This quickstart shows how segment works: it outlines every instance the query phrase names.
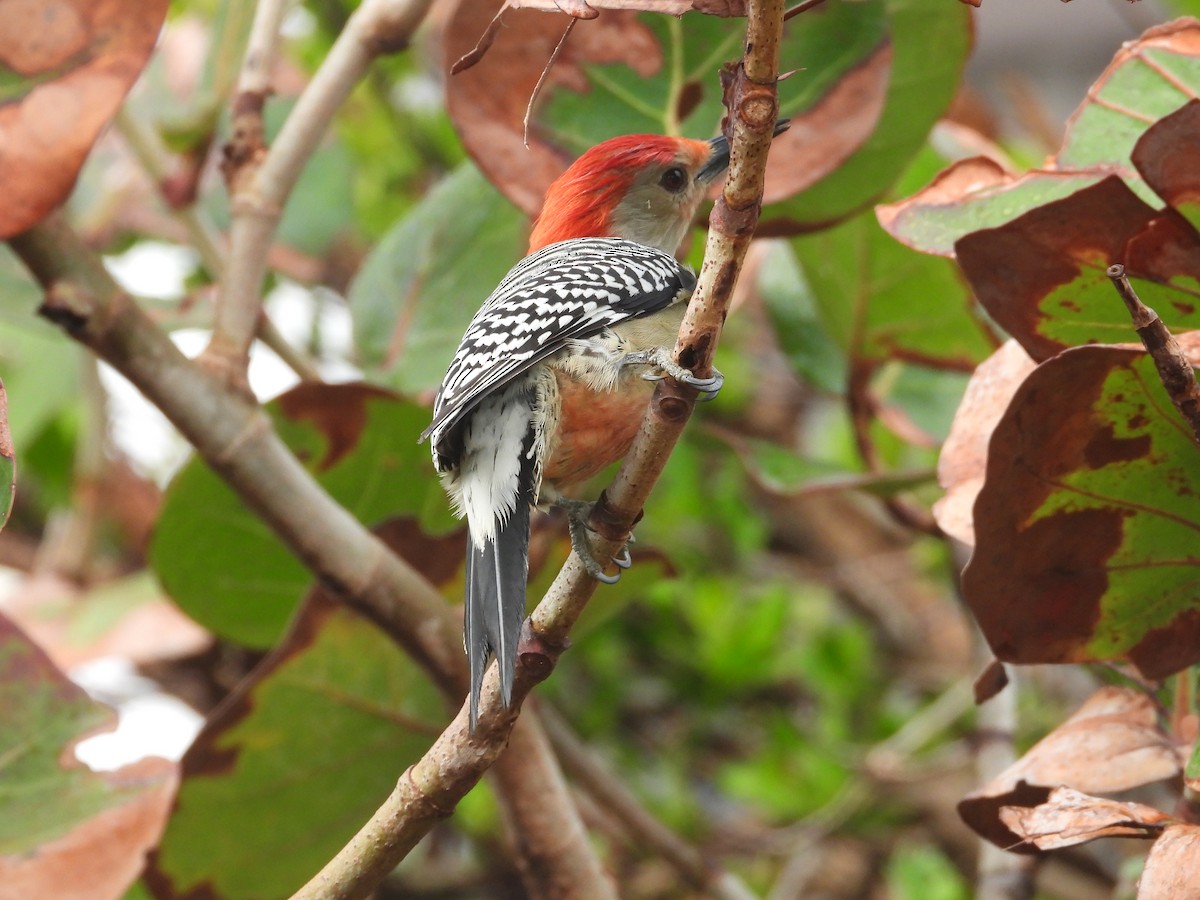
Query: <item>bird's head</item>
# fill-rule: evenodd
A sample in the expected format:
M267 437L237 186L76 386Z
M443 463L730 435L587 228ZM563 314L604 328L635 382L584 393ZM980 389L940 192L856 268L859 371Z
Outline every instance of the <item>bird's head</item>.
M557 241L582 237L620 237L673 254L678 249L709 186L729 165L728 145L723 137L707 141L652 135L630 135L610 139L586 151L549 188L531 236L530 252Z

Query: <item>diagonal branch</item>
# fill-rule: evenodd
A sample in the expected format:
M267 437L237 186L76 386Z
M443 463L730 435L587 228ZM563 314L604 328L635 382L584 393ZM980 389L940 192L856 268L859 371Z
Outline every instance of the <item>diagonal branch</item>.
M9 243L46 292L40 312L119 371L168 417L201 456L341 601L370 619L408 651L452 702L459 702L467 692L466 660L461 648L461 616L434 587L367 530L317 484L278 437L261 407L228 391L216 377L183 356L171 341L114 282L98 259L58 213ZM458 719L398 784L394 807L383 808L369 824L375 855L357 862L349 894L337 884L314 896L362 896L376 884L368 879L390 870L429 828L447 814L493 763L502 799L522 832L551 831L557 838L550 847L523 848L523 862L555 875L564 872L604 881L554 759L534 717L514 731L517 709L492 718L471 737ZM500 757L510 743L515 753Z

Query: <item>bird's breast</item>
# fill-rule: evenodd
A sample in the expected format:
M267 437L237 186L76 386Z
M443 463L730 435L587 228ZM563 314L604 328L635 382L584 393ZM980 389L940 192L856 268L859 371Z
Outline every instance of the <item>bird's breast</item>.
M549 441L550 451L541 477L561 490L585 481L626 454L639 428L655 385L640 378L645 367L631 367L623 370L613 391L598 391L580 379L560 370L555 370L560 405L557 426Z

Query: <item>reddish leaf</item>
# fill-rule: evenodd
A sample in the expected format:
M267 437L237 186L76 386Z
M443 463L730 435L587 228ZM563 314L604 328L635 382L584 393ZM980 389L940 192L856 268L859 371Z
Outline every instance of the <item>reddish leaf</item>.
M1039 206L1003 226L971 233L954 244L959 263L985 309L1037 360L1044 360L1066 347L1089 343L1122 343L1134 336L1124 305L1117 302L1105 269L1115 262L1125 263L1131 275L1157 283L1137 286L1146 302L1155 307L1170 327L1187 329L1200 326L1191 293L1166 287L1175 278L1200 278L1200 241L1193 232L1173 229L1170 238L1190 249L1191 253L1156 254L1153 247L1141 247L1132 258L1127 258L1126 245L1163 215L1145 203L1120 179L1110 176L1061 200ZM1180 268L1174 272L1157 267L1173 264Z
M120 897L141 874L146 853L157 844L164 828L176 787L176 765L164 759L149 756L139 762L100 776L114 790L125 794L128 798L88 818L57 839L41 844L34 853L0 857L0 895L15 898L91 898Z
M1073 715L987 785L967 796L958 806L959 813L970 827L996 845L1022 852L1035 852L1001 815L1003 808L1034 808L1047 801L1054 787L1066 784L1086 793L1114 793L1177 776L1183 766L1179 753L1169 737L1158 728L1155 705L1146 695L1126 688L1106 687L1097 692Z
M115 112L150 56L166 13L167 0L17 0L4 5L4 26L0 31L0 65L18 78L16 97L9 93L0 109L0 169L4 174L5 196L0 212L0 239L28 229L65 200L95 139Z
M1021 385L993 434L989 447L986 481L974 508L976 549L963 575L963 593L998 659L1020 663L1130 659L1150 678L1162 677L1200 660L1200 584L1194 547L1200 521L1180 499L1200 496L1200 450L1165 393L1149 355L1132 349L1096 346L1071 349L1040 365Z
M1174 900L1200 896L1200 826L1176 824L1168 827L1151 849L1138 884L1138 900Z
M1091 796L1069 788L1059 787L1052 790L1046 801L1035 807L1011 806L1000 808L1000 819L1012 832L1040 850L1060 849L1105 837L1155 837L1173 820L1161 811L1140 803L1115 801Z
M1200 224L1200 145L1195 138L1200 132L1200 101L1193 100L1174 113L1160 120L1145 132L1134 147L1131 158L1143 178L1161 198L1187 218L1194 228Z

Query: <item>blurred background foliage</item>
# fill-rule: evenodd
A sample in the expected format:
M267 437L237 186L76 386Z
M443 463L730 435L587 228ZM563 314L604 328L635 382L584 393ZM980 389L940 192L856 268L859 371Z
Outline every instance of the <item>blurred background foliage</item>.
M790 21L781 108L803 125L830 86L855 67L876 68L884 86L861 132L824 175L777 186L763 213L765 240L756 244L717 357L728 387L695 418L667 467L637 532L634 568L618 587L599 591L570 649L537 698L656 815L768 897L971 897L977 846L953 806L980 778L970 680L988 659L955 592L963 549L937 534L928 507L940 495L932 472L969 374L1000 342L952 261L907 249L879 227L872 205L912 194L949 163L986 147L1025 165L1056 149L1064 116L1122 40L1197 3L1139 4L1107 21L1099 61L1050 95L1010 57L1000 94L989 69L965 82L974 14L997 16L1006 3L1076 31L1101 14L1082 3L986 1L980 14L947 0L831 1ZM115 653L135 661L157 686L207 715L237 684L247 702L218 710L185 761L185 779L154 866L181 894L207 881L221 897L283 896L299 884L367 817L396 776L428 743L445 714L432 688L365 624L311 596L306 572L120 383L34 315L38 295L9 256L0 257L0 371L7 386L21 478L11 523L0 536L0 560L17 575L7 609L66 666ZM446 106L449 48L477 38L441 3L410 50L382 59L352 95L288 203L271 260L270 316L336 383L361 379L395 394L344 386L273 400L269 409L286 439L332 494L407 555L454 559L462 545L418 436L445 365L476 306L523 251L528 224L501 162L485 177L466 105ZM251 6L234 0L173 2L163 43L117 124L95 150L70 201L71 215L125 283L186 348L196 348L207 320L215 272L195 243L195 228L227 226L226 194L213 165ZM741 20L643 17L675 67L636 77L621 62L589 67L590 94L554 86L540 105L535 139L564 159L611 134L676 128L702 138L720 127L715 67L735 51ZM382 896L520 896L485 782L382 890ZM352 2L312 0L292 9L266 124L275 130L355 6ZM689 896L659 859L627 841L583 788L589 820L626 897ZM1041 897L1094 898L1130 882L1115 852L1070 855L1050 865ZM1027 746L1087 692L1087 675L1037 674L1020 700L1018 746ZM535 585L547 583L566 552L560 523L544 521L534 536ZM137 609L168 604L136 577L148 565L186 622L128 625ZM286 391L294 378L260 347L251 380L265 400ZM195 189L196 204L169 208L149 175L159 152L169 189ZM523 109L518 75L490 70L487 56L476 72ZM436 577L449 602L460 602L462 574L452 562ZM772 168L807 165L781 141ZM361 418L348 444L342 430L352 407ZM113 606L102 591L138 583ZM238 760L221 776L211 766L222 753ZM289 793L299 776L321 789Z

